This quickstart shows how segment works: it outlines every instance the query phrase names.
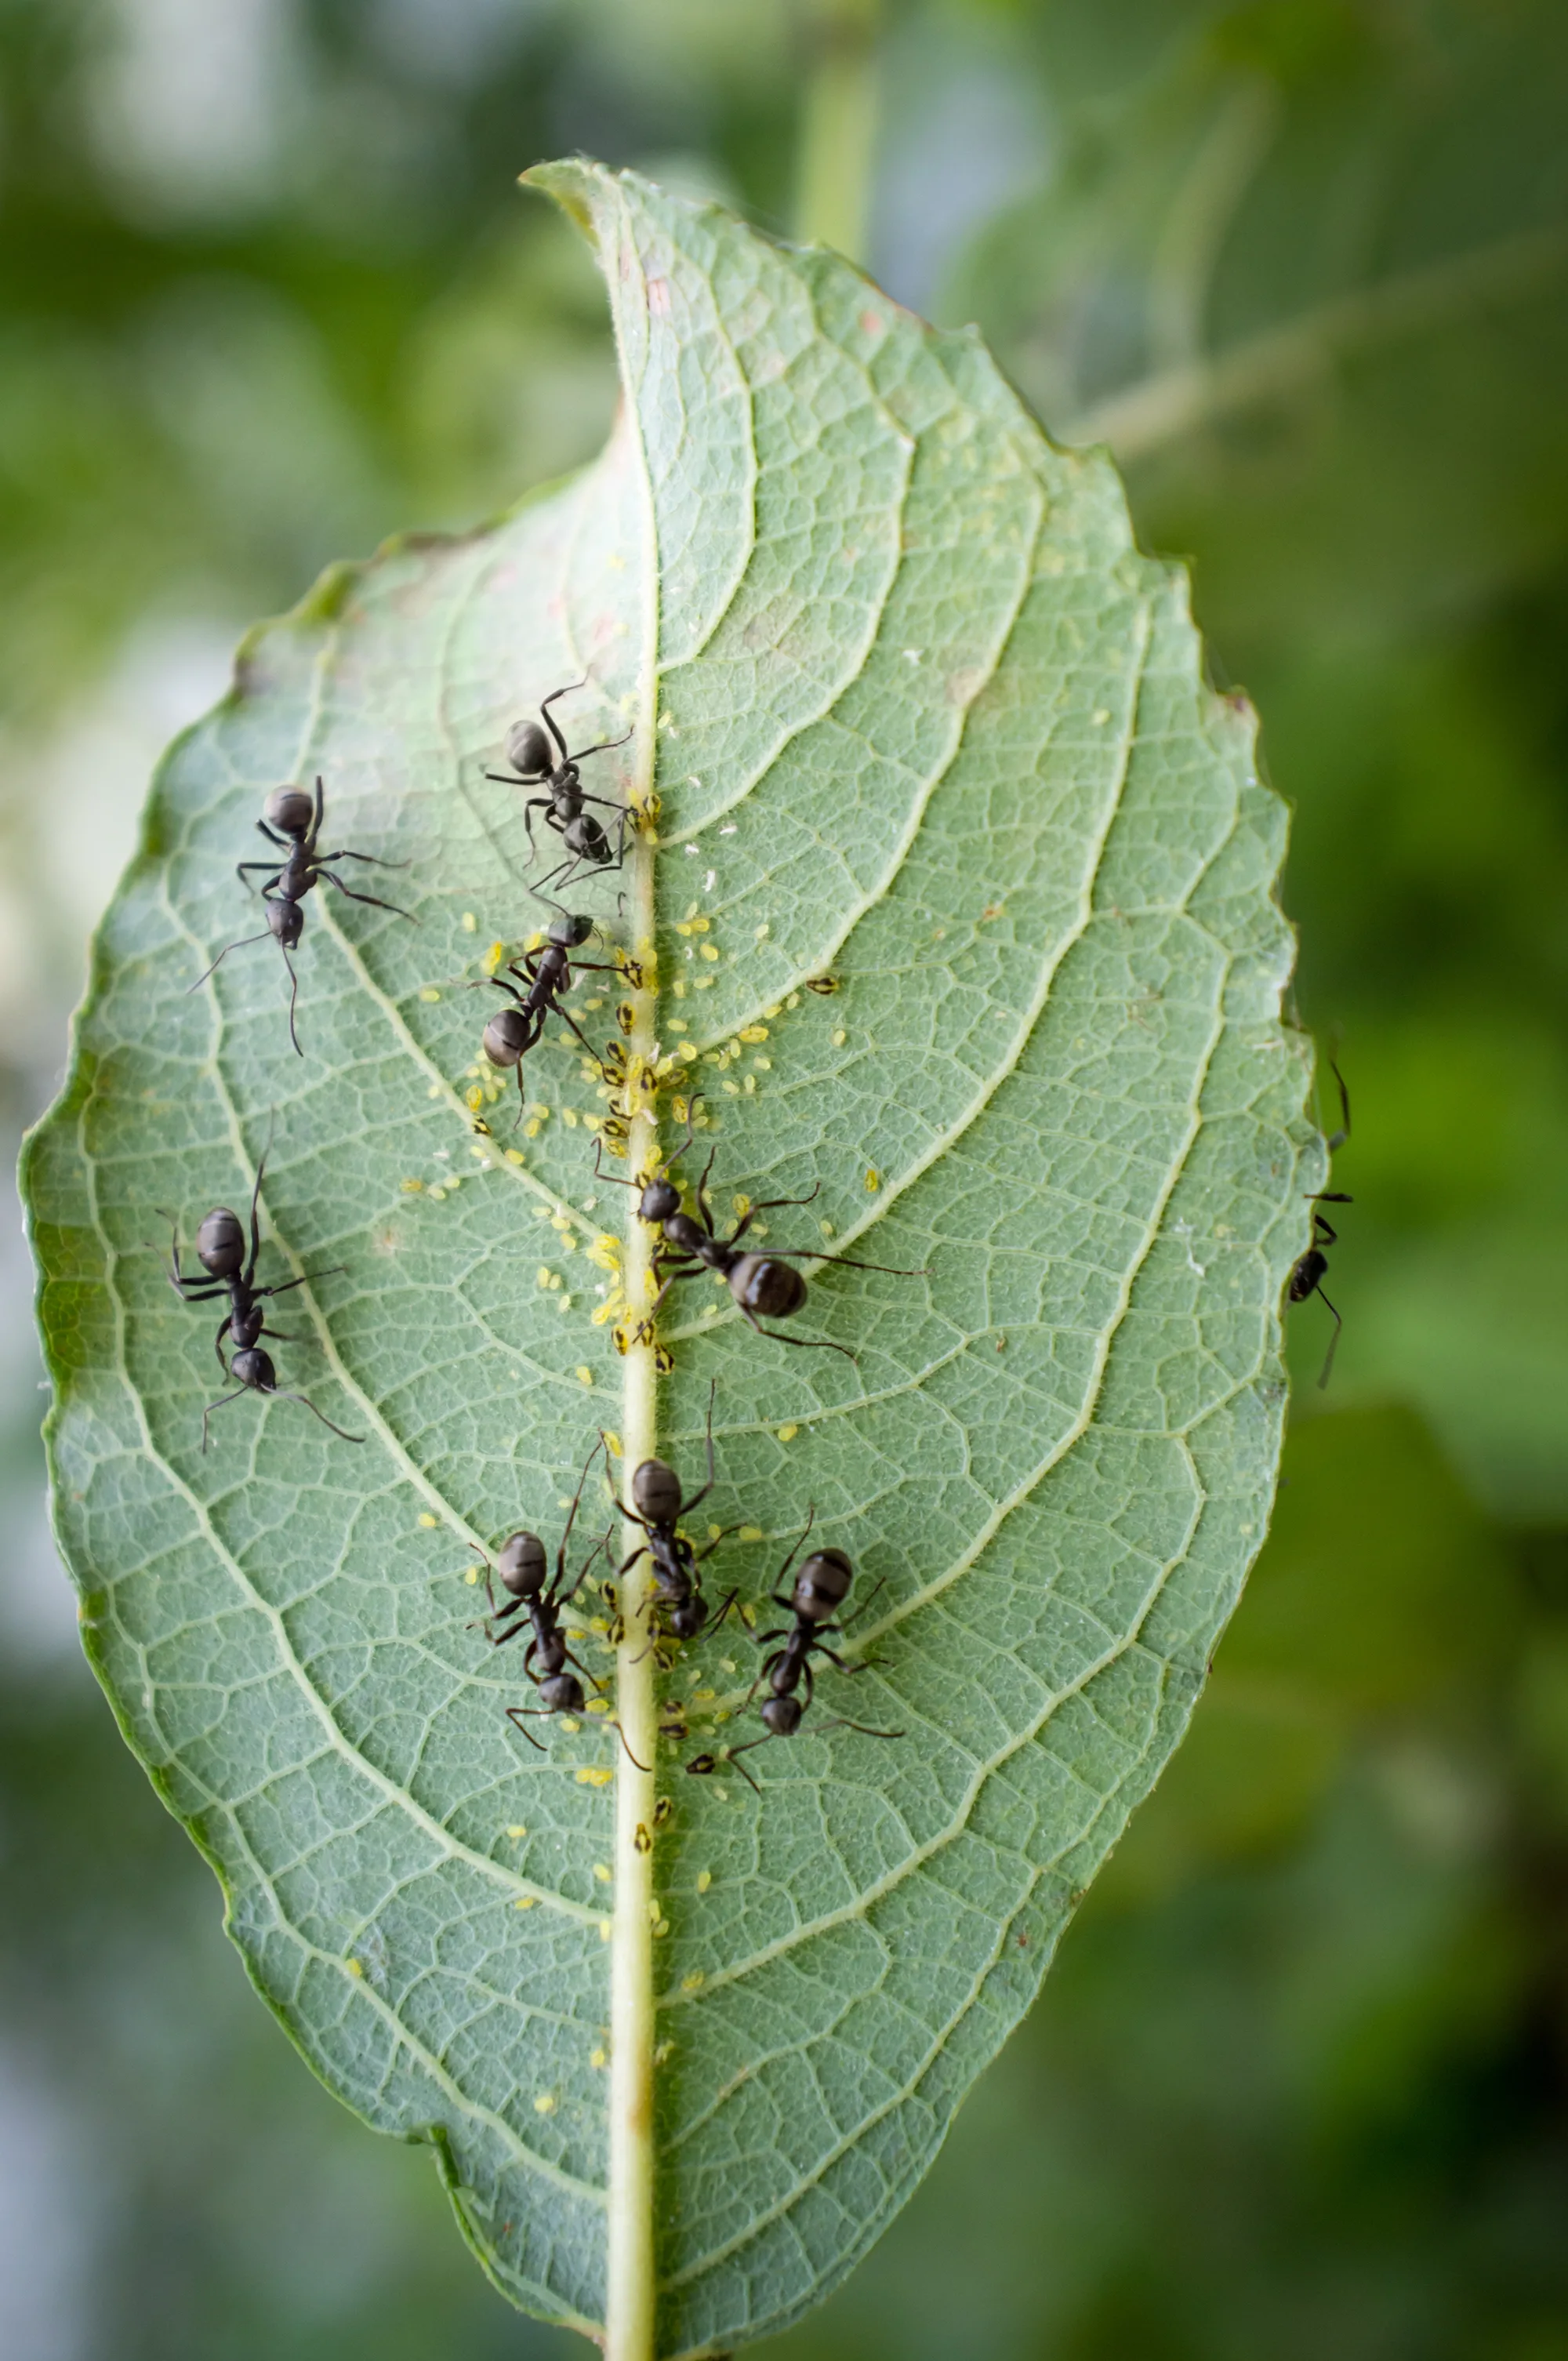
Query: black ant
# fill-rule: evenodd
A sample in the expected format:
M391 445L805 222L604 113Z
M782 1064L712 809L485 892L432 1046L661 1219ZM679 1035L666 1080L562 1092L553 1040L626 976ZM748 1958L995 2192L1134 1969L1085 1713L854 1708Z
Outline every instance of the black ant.
M663 1241L652 1260L655 1278L666 1273L652 1307L637 1332L644 1339L652 1334L652 1320L671 1285L707 1268L723 1277L737 1308L755 1332L791 1345L835 1350L854 1360L850 1349L833 1341L788 1336L760 1326L759 1313L776 1320L789 1317L802 1307L808 1292L805 1278L788 1266L792 1260L806 1258L897 1276L925 1276L925 1271L874 1265L817 1249L741 1250L739 1243L758 1213L777 1208L809 1204L818 1193L819 1182L807 1196L762 1201L749 1208L727 1240L718 1236L706 1188L718 1150L712 1149L696 1190L699 1218L681 1211L681 1189L665 1174L647 1175L629 1182L605 1170L596 1144L596 1176L639 1191L638 1217L661 1230ZM691 1146L696 1102L694 1098L685 1137L675 1160Z
M655 1586L651 1603L656 1642L661 1630L677 1640L696 1640L707 1621L707 1604L701 1591L699 1567L718 1545L721 1533L699 1552L676 1530L679 1518L693 1511L713 1489L715 1476L712 1432L713 1391L710 1388L707 1436L707 1479L696 1494L685 1499L677 1474L663 1461L652 1457L641 1463L631 1477L631 1508L611 1495L620 1516L641 1528L647 1537L620 1565L617 1575L623 1577L645 1554L651 1560ZM716 1631L738 1596L732 1589L720 1606L710 1628Z
M771 1692L759 1711L765 1725L765 1736L723 1751L722 1755L700 1754L685 1766L689 1773L709 1775L724 1762L733 1763L759 1795L758 1783L737 1757L775 1739L795 1736L815 1694L812 1655L820 1653L848 1675L871 1670L873 1659L851 1665L827 1644L827 1635L847 1630L832 1620L848 1594L854 1577L851 1561L842 1551L831 1547L810 1554L803 1562L788 1597L775 1589L768 1595L795 1619L786 1632L783 1626L759 1635L761 1643L782 1638L785 1644L766 1659L750 1695L766 1679ZM823 1728L845 1727L876 1738L899 1739L905 1731L876 1730L839 1716ZM781 1584L815 1521L812 1510L806 1531L793 1545L775 1580ZM879 1581L859 1612L863 1613L882 1586Z
M378 898L351 890L329 865L346 857L372 865L392 868L408 866L347 849L322 854L317 849L324 817L324 783L318 774L313 799L303 788L282 786L269 793L258 829L273 846L289 849L281 865L267 859L236 864L242 883L252 870L270 871L259 889L268 912L266 931L228 944L190 989L192 993L209 978L231 950L270 937L277 940L291 978L290 1030L295 1051L303 1056L296 1027L298 977L289 955L301 940L304 923L303 898L323 877L347 898L388 910L416 924L413 915Z
M513 785L543 784L547 793L525 801L524 813L532 856L536 849L532 834L532 813L542 809L547 825L562 837L569 857L542 882L542 887L567 880L578 867L621 867L629 807L587 794L581 787L578 765L589 755L625 744L633 733L571 753L548 708L561 697L587 686L586 679L554 692L541 704L541 721L524 720L513 726L505 741L505 756L516 774L486 773L490 781ZM592 803L620 815L619 837L614 854L603 826L583 807Z
M1287 1302L1300 1303L1316 1292L1328 1309L1336 1324L1317 1385L1326 1389L1343 1327L1342 1317L1320 1283L1329 1268L1325 1248L1337 1244L1337 1233L1325 1215L1314 1211L1311 1245L1294 1265L1288 1282ZM1328 1061L1338 1087L1342 1108L1342 1126L1325 1142L1330 1157L1350 1137L1351 1114L1346 1085L1332 1055ZM1343 1204L1354 1202L1354 1198L1343 1191L1316 1191L1308 1202Z
M507 1717L535 1749L545 1752L522 1725L528 1719L586 1711L583 1684L566 1666L574 1664L597 1689L600 1685L568 1648L561 1621L562 1611L575 1596L604 1542L596 1543L569 1587L565 1587L565 1554L589 1468L601 1443L595 1444L584 1466L555 1555L554 1577L547 1582L547 1560L543 1543L532 1532L514 1532L498 1553L495 1569L510 1597L498 1610L488 1568L485 1583L491 1613L484 1627L489 1644L502 1646L526 1630L532 1633L521 1668L543 1701L539 1708L507 1708Z
M542 1039L548 1016L559 1014L597 1064L598 1056L561 999L574 983L572 953L591 938L595 923L589 917L561 912L550 924L543 949L525 953L521 966L511 961L504 972L483 979L507 994L513 1005L497 1013L485 1026L481 1045L485 1057L499 1069L516 1069L520 1104L518 1121L525 1105L521 1060ZM575 965L587 972L620 972L613 964L577 961Z
M266 1300L344 1268L340 1265L258 1290L253 1283L259 1250L258 1207L266 1160L265 1151L258 1168L249 1218L249 1254L246 1253L246 1233L237 1215L225 1206L213 1209L199 1225L195 1251L206 1278L186 1277L181 1268L177 1221L171 1216L172 1235L169 1279L183 1301L201 1302L228 1295L230 1307L215 1334L214 1347L224 1376L239 1379L238 1389L206 1406L203 1417L203 1452L207 1450L211 1413L248 1390L300 1401L340 1439L361 1444L366 1438L345 1433L302 1394L279 1389L274 1363L258 1340L265 1334L284 1342L297 1340L264 1325ZM222 1344L228 1334L234 1345L231 1362L225 1362Z

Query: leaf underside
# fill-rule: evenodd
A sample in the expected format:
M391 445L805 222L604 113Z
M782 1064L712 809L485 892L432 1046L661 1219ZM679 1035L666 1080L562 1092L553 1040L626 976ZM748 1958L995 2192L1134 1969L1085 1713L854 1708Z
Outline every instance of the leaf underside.
M1282 1418L1277 1307L1321 1167L1299 1046L1278 1021L1291 944L1272 896L1285 818L1255 771L1251 713L1204 686L1181 574L1136 553L1109 462L1050 448L972 337L933 333L830 254L781 249L724 214L577 164L539 175L592 231L610 282L628 400L610 448L587 474L468 538L393 545L247 642L231 697L165 760L136 860L104 924L69 1081L26 1161L49 1368L55 1508L91 1653L130 1741L219 1872L248 1971L323 2081L374 2126L434 2143L467 2236L505 2292L544 2315L592 2326L604 2312L608 1965L616 1734L591 1719L533 1752L502 1719L527 1694L516 1658L484 1648L464 1571L517 1525L554 1537L598 1425L617 1426L620 1368L601 1309L630 1198L596 1180L582 1116L604 1106L558 1026L531 1061L521 1164L471 1134L481 952L532 930L521 796L486 780L508 725L558 686L573 741L638 733L584 774L596 793L657 788L659 1039L696 1046L718 1203L818 1192L809 1208L763 1215L773 1246L833 1246L926 1277L818 1269L794 1331L852 1345L857 1359L759 1340L706 1280L676 1288L662 1317L661 1450L695 1484L711 1379L719 1480L694 1526L744 1526L711 1560L707 1589L760 1604L804 1519L854 1559L863 1676L825 1671L803 1735L747 1757L760 1783L683 1775L685 1757L759 1731L742 1708L758 1648L732 1619L662 1679L690 1705L691 1738L662 1751L655 1872L660 2351L718 2350L793 2320L844 2274L919 2180L967 2087L1032 1999L1066 1918L1179 1736L1266 1521ZM235 1402L199 1450L218 1311L179 1304L159 1268L158 1208L244 1207L271 1125L261 1279L337 1267L280 1304L280 1376L366 1444L338 1444L293 1402ZM316 892L301 950L302 1061L288 1047L281 962L264 941L188 990L221 945L258 923L234 879L268 786L323 774L331 840L410 863L390 891L419 926ZM594 1038L614 1036L615 978L583 977L571 1000ZM838 1713L907 1734L894 1743L821 1726ZM614 884L572 893L616 932Z

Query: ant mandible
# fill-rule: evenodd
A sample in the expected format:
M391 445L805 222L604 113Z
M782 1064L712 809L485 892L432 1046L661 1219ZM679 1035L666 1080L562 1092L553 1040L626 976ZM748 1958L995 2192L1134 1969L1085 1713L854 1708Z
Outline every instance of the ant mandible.
M317 850L324 818L324 783L318 774L313 798L302 788L283 785L269 793L258 828L271 844L288 851L281 865L267 859L236 864L242 883L249 871L269 871L259 890L268 911L265 932L229 943L189 990L193 992L214 973L230 950L271 937L278 942L291 980L290 1032L295 1051L303 1056L296 1027L298 977L289 954L299 944L304 926L303 898L323 877L347 898L382 908L417 924L412 915L387 902L347 887L329 864L348 857L373 866L407 867L345 848L326 854Z
M827 1635L849 1629L833 1620L854 1579L851 1561L842 1551L831 1547L810 1554L801 1565L789 1596L774 1588L768 1596L794 1617L787 1632L783 1626L759 1635L760 1643L782 1638L785 1645L766 1658L747 1700L765 1679L771 1692L760 1709L766 1735L739 1747L726 1748L721 1755L700 1754L685 1766L689 1773L709 1775L724 1762L733 1763L759 1795L758 1783L737 1757L777 1738L795 1736L814 1697L813 1655L821 1654L851 1677L872 1668L872 1658L852 1666L827 1644ZM838 1716L823 1728L845 1727L875 1738L896 1739L905 1732L874 1729ZM775 1580L781 1585L815 1520L811 1510L804 1533L794 1543ZM858 1613L863 1613L883 1586L879 1581Z
M489 1644L502 1646L526 1630L531 1633L522 1670L543 1701L539 1708L507 1708L507 1716L532 1746L545 1752L522 1725L528 1719L586 1711L583 1684L566 1665L576 1664L596 1688L601 1686L568 1647L561 1621L562 1611L576 1593L604 1543L596 1543L568 1587L565 1584L565 1554L587 1477L603 1437L592 1447L584 1466L555 1555L554 1577L548 1581L544 1543L532 1532L514 1532L498 1553L495 1570L509 1596L506 1605L497 1608L488 1568L485 1577L491 1614L484 1627Z
M211 1413L248 1391L300 1401L339 1438L357 1444L366 1440L339 1429L302 1394L279 1389L273 1360L258 1340L265 1335L285 1342L296 1339L265 1326L265 1301L344 1268L339 1265L258 1290L253 1283L259 1250L258 1207L269 1148L258 1163L249 1217L249 1254L246 1253L246 1233L236 1213L225 1207L214 1208L199 1225L195 1251L206 1277L185 1276L181 1266L177 1219L171 1215L171 1256L167 1276L182 1301L201 1303L228 1295L230 1308L217 1330L214 1345L224 1377L238 1378L238 1389L206 1406L203 1417L203 1452L207 1451ZM231 1362L225 1362L222 1344L228 1334L234 1345Z
M638 1217L662 1231L662 1242L653 1257L654 1277L668 1273L638 1334L645 1337L669 1288L678 1279L694 1277L706 1268L722 1276L737 1309L755 1332L791 1345L837 1351L854 1360L851 1349L833 1341L788 1336L761 1326L758 1314L779 1320L793 1315L806 1301L806 1279L788 1266L794 1260L806 1258L896 1276L927 1276L926 1271L875 1265L817 1249L741 1250L740 1242L757 1213L781 1207L809 1204L818 1193L819 1182L807 1196L762 1201L749 1208L727 1240L718 1236L706 1188L718 1150L712 1149L696 1190L698 1218L681 1211L681 1189L666 1175L652 1174L629 1181L605 1170L596 1142L596 1177L639 1191ZM674 1161L691 1147L696 1101L693 1099L685 1137Z
M650 1558L655 1585L651 1602L655 1644L661 1631L678 1640L696 1640L707 1621L707 1605L701 1589L700 1565L717 1547L722 1534L716 1535L700 1553L676 1529L679 1518L693 1511L713 1489L715 1475L712 1427L714 1389L711 1386L707 1431L707 1481L695 1494L685 1499L674 1470L657 1457L642 1461L632 1475L630 1508L611 1494L617 1510L628 1521L641 1528L646 1537L618 1567L618 1577L626 1576L644 1554ZM716 1631L738 1596L732 1589L720 1606L709 1629Z
M596 923L588 917L562 912L550 923L543 949L525 953L521 966L510 961L505 972L482 979L506 994L513 1005L498 1012L485 1026L481 1045L485 1057L498 1069L514 1068L517 1075L520 1121L525 1104L521 1060L542 1039L548 1016L559 1014L597 1064L598 1056L570 1013L560 1003L574 981L571 953L590 939ZM590 972L619 972L612 963L576 961L576 966ZM518 984L506 981L507 976L518 978Z
M542 881L542 889L557 883L565 884L579 867L601 868L622 865L628 806L587 794L581 786L578 765L590 755L626 744L633 733L571 753L549 708L560 697L587 686L586 679L554 692L541 703L541 721L524 720L513 726L505 741L505 757L517 775L486 772L487 779L511 785L544 785L546 794L527 799L523 807L532 860L536 850L532 830L532 813L542 809L547 825L562 837L569 857ZM592 803L619 815L620 825L614 855L602 825L583 806Z
M1287 1301L1294 1305L1316 1293L1330 1311L1335 1327L1317 1385L1326 1389L1343 1327L1341 1315L1321 1285L1329 1265L1324 1248L1337 1244L1337 1233L1325 1215L1314 1211L1311 1245L1294 1265L1288 1282ZM1332 1056L1328 1060L1338 1087L1342 1109L1342 1126L1326 1142L1330 1157L1350 1137L1351 1114L1347 1088ZM1343 1191L1315 1191L1308 1202L1349 1204L1354 1199Z

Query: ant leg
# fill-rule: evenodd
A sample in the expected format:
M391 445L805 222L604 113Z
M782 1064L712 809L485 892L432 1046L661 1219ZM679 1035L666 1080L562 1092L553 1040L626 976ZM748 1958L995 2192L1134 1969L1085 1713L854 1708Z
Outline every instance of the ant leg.
M1342 1319L1332 1301L1326 1297L1320 1285L1315 1290L1330 1311L1335 1324L1333 1334L1321 1372L1317 1382L1319 1389L1326 1389L1343 1327Z
M751 1207L732 1233L729 1243L733 1244L740 1238L757 1214L767 1210L803 1206L810 1203L819 1192L821 1183L817 1182L808 1196L759 1202Z
M565 740L549 710L550 706L565 694L575 693L587 685L587 676L574 684L568 684L543 701L540 709L541 717L556 742L563 763L572 759L569 755Z
M351 1434L337 1427L302 1393L272 1389L270 1398L293 1400L306 1407L318 1421L341 1439L355 1444L363 1444L367 1438Z
M243 1386L236 1390L206 1406L203 1414L203 1453L206 1453L208 1446L209 1418L216 1410L238 1399L247 1389Z
M250 1253L243 1273L243 1283L247 1290L250 1290L259 1253L258 1212L259 1194L268 1157L270 1152L276 1115L269 1121L268 1141L258 1164L249 1214Z
M1333 1054L1330 1053L1328 1063L1336 1082L1342 1110L1342 1126L1326 1140L1327 1152L1332 1156L1346 1142L1351 1135L1351 1112L1347 1088Z
M323 862L333 862L345 858L351 858L366 864L382 866L395 870L407 869L411 864L408 861L390 862L378 856L373 856L350 849L345 848L319 857Z
M570 758L576 764L600 751L612 751L629 742L634 734L634 730L628 730L620 741L603 741L580 750ZM585 796L585 800L604 801L604 799Z
M324 783L322 774L317 774L315 781L313 818L309 831L308 842L313 851L324 820Z
M417 918L411 914L378 897L356 892L348 887L329 869L323 867L318 870L318 874L323 877L346 897L369 906L379 907L407 919L411 923L418 923Z
M808 1505L808 1514L806 1526L793 1543L774 1579L774 1584L781 1586L811 1531L815 1521L815 1502ZM768 1595L777 1599L786 1611L793 1612L793 1602L779 1597L776 1588Z
M617 1720L612 1724L617 1730L628 1758L638 1770L646 1773L651 1773L652 1766L641 1763L632 1752L621 1724Z
M289 1015L289 1022L291 1042L297 1053L303 1057L302 1046L300 1042L297 1030L298 976L287 950L280 943L280 950L291 980L291 998Z
M705 1754L696 1757L685 1766L688 1773L708 1775L718 1769L722 1762L729 1762L743 1776L760 1798L762 1791L750 1771L736 1759L740 1754L770 1741L764 1739L749 1741L742 1747L726 1749L720 1757Z
M270 1298L326 1276L339 1274L346 1270L347 1266L333 1266L313 1273L305 1273L293 1279L253 1290L257 1298Z
M704 1223L709 1235L714 1237L716 1234L711 1207L707 1195L707 1183L717 1154L717 1142L711 1150L696 1187L696 1194Z
M899 1276L928 1276L928 1267L911 1269L876 1265L849 1257L811 1249L770 1249L770 1255L774 1260L806 1258L813 1258L824 1263Z
M232 1312L223 1321L214 1339L214 1350L225 1380L229 1373L228 1366L224 1357L222 1350L222 1343L225 1334L231 1331L233 1318Z
M236 874L242 883L246 882L247 871L257 870L268 871L271 873L265 880L263 890L264 897L280 883L282 872L276 865L267 861L236 863ZM247 890L254 893L256 889L247 886Z
M536 1751L544 1752L548 1751L523 1728L523 1720L528 1718L545 1718L540 1709L527 1709L516 1708L507 1708L506 1716Z
M259 819L255 823L258 829L270 844L280 849L287 849L290 840L284 836L277 832L263 819ZM247 866L269 864L244 864Z
M850 1349L831 1340L814 1340L790 1335L777 1329L763 1328L755 1316L745 1306L737 1306L742 1316L757 1334L791 1345L817 1349L832 1349L855 1361L856 1356Z
M552 1012L566 1022L577 1039L596 1063L599 1064L599 1054L589 1041L576 1020L565 1007L557 1005Z
M266 939L271 930L266 929L255 936L237 939L225 946L210 965L188 990L188 994L198 989L215 971L231 950Z
M864 1659L851 1664L831 1649L818 1642L819 1652L842 1673L849 1676L855 1676L886 1662L883 1658L876 1657Z
M707 1628L709 1637L717 1631L732 1607L736 1606L739 1596L738 1589L732 1589L727 1596L720 1607L716 1611Z
M886 1582L885 1576L879 1578L872 1590L851 1616L837 1628L847 1632L869 1609Z
M280 1341L296 1342L301 1340L296 1332L277 1331L264 1324L258 1333L263 1335L272 1337Z
M600 1544L597 1544L580 1570L570 1590L562 1597L559 1587L565 1577L565 1564L567 1546L589 1469L598 1452L602 1448L609 1453L602 1431L586 1459L571 1504L556 1554L554 1590L556 1595L553 1603L558 1606L572 1596L580 1584Z
M831 1729L839 1727L850 1729L860 1733L880 1739L896 1739L905 1737L907 1733L902 1730L890 1730L872 1728L859 1723L845 1717L835 1717L821 1727L821 1734Z

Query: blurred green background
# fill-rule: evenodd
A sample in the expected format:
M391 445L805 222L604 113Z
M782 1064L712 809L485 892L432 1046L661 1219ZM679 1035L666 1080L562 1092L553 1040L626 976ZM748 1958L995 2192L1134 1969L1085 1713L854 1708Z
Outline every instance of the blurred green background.
M125 856L157 748L222 689L237 631L393 528L467 523L596 448L614 395L604 311L587 253L514 173L576 147L853 249L896 296L947 324L974 318L1053 432L1116 450L1146 545L1190 555L1215 678L1257 699L1269 769L1298 811L1287 903L1301 927L1300 1018L1340 1048L1356 1108L1331 1290L1347 1322L1332 1391L1314 1389L1330 1322L1315 1301L1290 1316L1298 1389L1277 1521L1186 1747L1092 1894L1030 2021L980 2086L931 2180L857 2279L768 2355L787 2361L1214 2361L1568 2357L1568 11L1553 0L0 0L0 1090L14 1135L54 1090L89 928ZM0 1376L0 2347L10 2361L395 2361L582 2352L507 2311L462 2250L428 2158L366 2135L318 2089L248 1993L208 1874L126 1754L82 1660L46 1525L24 1254L4 1225Z

